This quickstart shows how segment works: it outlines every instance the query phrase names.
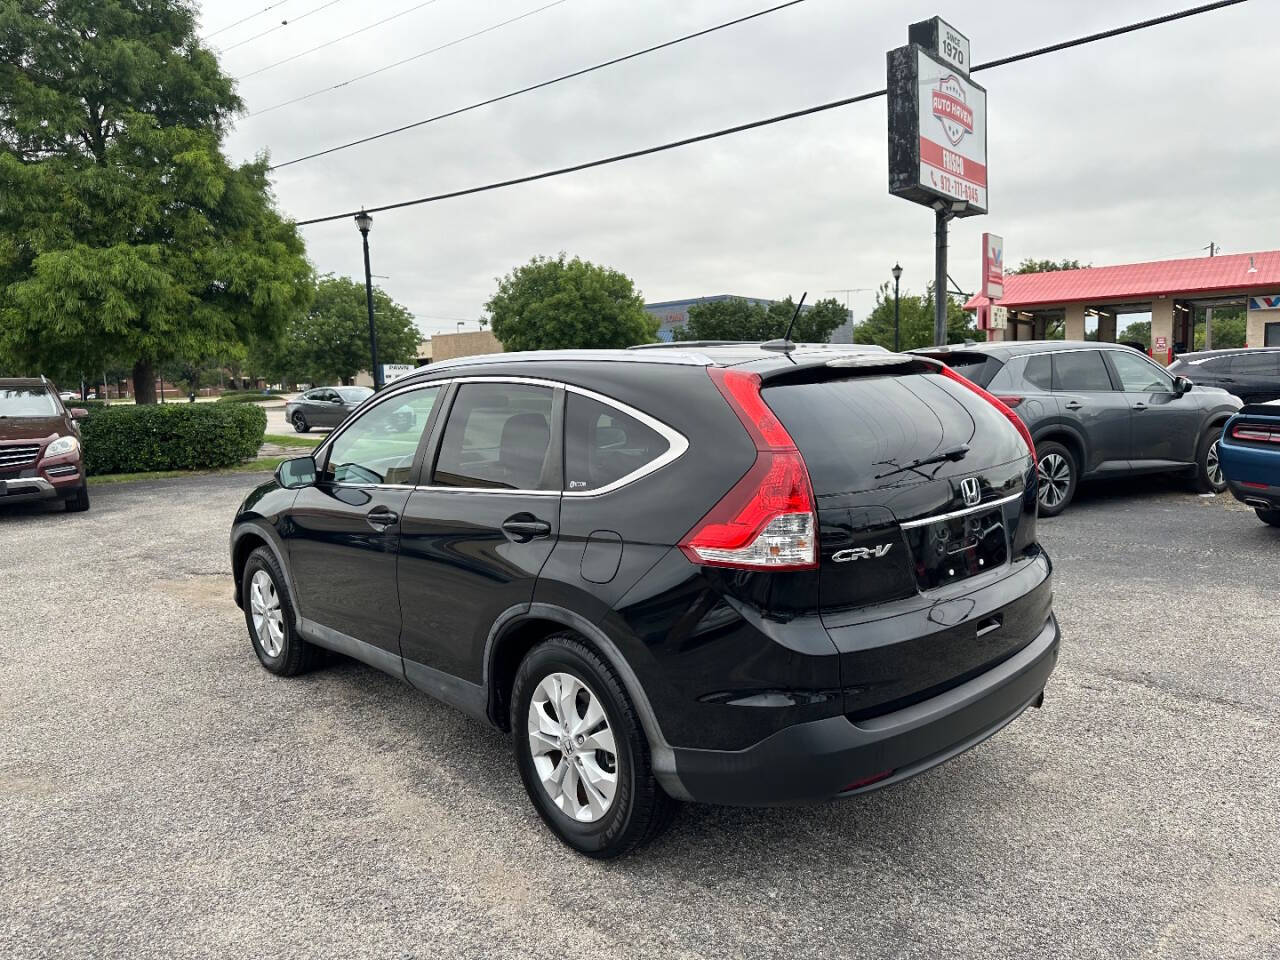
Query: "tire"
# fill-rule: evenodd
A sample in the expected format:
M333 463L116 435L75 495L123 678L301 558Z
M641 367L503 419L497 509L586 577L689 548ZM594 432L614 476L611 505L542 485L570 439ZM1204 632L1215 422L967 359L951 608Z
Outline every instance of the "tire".
M601 860L620 856L653 839L668 826L677 804L661 789L653 774L648 743L630 699L611 666L570 632L549 637L526 656L514 680L510 715L513 743L522 780L540 816L562 842L584 855ZM567 726L560 723L559 695L571 683L573 702L564 712L573 715ZM593 742L614 745L614 750L584 750ZM603 803L611 773L613 794ZM594 722L590 721L597 708L603 711ZM533 740L541 746L535 758ZM566 755L573 766L565 771ZM562 788L572 779L572 791ZM529 732L532 725L542 736Z
M1256 509L1255 511L1259 519L1264 523L1276 527L1280 527L1280 510L1272 510Z
M307 433L311 428L304 415L300 410L292 415L291 422L294 428L297 433Z
M1218 459L1218 446L1221 434L1221 427L1207 429L1198 444L1193 479L1194 488L1201 493L1220 493L1226 490L1227 484Z
M296 635L295 615L285 578L273 554L265 547L259 547L250 554L242 574L241 587L246 623L255 653L264 668L278 676L295 676L311 669L319 662L320 650ZM262 622L256 622L261 610ZM272 616L273 609L278 615L278 619ZM257 605L261 595L262 606ZM273 593L267 590L268 582Z
M1054 517L1061 513L1073 499L1078 485L1078 466L1074 455L1066 446L1053 441L1045 441L1037 447L1038 473L1038 491L1039 517Z
M64 508L66 512L84 512L88 510L90 506L88 487L87 482L82 484L77 489L74 495L64 501Z

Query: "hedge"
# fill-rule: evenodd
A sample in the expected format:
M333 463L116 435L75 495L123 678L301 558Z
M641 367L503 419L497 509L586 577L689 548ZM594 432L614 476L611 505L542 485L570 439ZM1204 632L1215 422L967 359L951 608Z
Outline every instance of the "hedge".
M266 427L266 414L261 408L245 405L187 404L112 406L97 412L82 422L81 434L87 473L91 475L127 472L215 468L231 466L255 457L262 443Z
M281 392L272 390L269 394L261 391L237 391L225 393L218 398L218 403L246 403L263 402L278 398L283 395Z
M104 409L109 405L105 400L82 400L76 397L75 399L63 401L64 406L69 410L73 408L80 408L92 413Z

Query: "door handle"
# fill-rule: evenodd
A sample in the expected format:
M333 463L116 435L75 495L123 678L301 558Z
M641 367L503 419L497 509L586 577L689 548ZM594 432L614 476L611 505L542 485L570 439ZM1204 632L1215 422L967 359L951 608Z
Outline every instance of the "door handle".
M376 530L381 531L398 522L400 518L396 512L383 508L378 508L366 514L366 520L368 524Z
M1078 401L1073 400L1065 405L1066 409L1074 411L1082 408L1083 404Z
M1133 406L1134 411L1142 411L1147 409L1147 404L1140 402L1136 402Z
M549 536L551 532L551 526L548 522L540 520L530 513L525 512L512 515L502 523L501 528L508 538L518 543L524 543Z

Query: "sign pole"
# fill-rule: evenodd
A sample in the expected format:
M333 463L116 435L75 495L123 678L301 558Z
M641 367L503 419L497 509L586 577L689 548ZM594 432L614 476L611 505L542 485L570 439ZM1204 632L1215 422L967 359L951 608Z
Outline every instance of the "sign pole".
M947 291L948 223L951 214L945 207L939 206L936 211L935 264L935 307L934 346L943 346L947 344Z

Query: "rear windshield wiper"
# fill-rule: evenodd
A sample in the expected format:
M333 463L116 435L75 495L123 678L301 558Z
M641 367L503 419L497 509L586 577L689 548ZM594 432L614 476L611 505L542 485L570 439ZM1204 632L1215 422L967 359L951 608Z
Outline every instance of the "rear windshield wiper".
M958 462L966 456L970 449L969 445L963 443L928 457L918 459L902 466L896 466L891 470L875 476L874 479L882 479L903 472L916 471L925 466L947 462ZM892 464L892 461L885 461L886 464Z

